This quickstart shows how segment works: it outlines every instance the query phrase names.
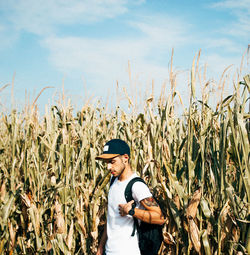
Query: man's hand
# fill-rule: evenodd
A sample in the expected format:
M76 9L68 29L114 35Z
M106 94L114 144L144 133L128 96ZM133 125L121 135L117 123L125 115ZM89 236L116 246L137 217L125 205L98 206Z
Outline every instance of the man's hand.
M125 216L129 214L128 213L132 208L132 206L134 202L134 200L132 200L126 204L119 204L119 212L121 216Z

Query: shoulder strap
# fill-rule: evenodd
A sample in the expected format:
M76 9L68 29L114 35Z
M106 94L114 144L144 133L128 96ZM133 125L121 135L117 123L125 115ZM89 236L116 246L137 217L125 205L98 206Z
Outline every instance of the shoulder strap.
M128 202L132 200L133 200L132 191L132 187L134 183L140 181L138 182L142 182L146 184L143 179L139 177L136 177L131 180L130 180L125 189L125 192L124 193L126 201ZM134 219L134 223L133 230L131 236L134 236L135 234L136 227L138 230L138 221L135 217ZM135 201L134 204L135 206Z
M110 188L114 182L116 178L115 176L112 176L110 183Z
M134 183L140 181L138 182L142 182L145 183L143 179L139 177L137 177L133 178L132 180L130 180L125 189L125 192L124 193L126 201L128 202L132 200L133 200L132 193L132 187Z

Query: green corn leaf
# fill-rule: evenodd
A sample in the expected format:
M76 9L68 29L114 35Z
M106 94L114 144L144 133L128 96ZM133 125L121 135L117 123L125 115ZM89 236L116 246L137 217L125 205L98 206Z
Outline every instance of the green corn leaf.
M57 234L56 237L57 244L61 252L63 252L63 254L69 255L71 254L70 251L69 251L64 239L66 239L63 237L66 237L62 234Z
M12 210L13 210L14 200L14 196L11 192L10 196L7 201L2 210L2 215L3 223L6 224L7 222L7 220L10 215Z
M205 252L206 255L211 255L211 250L209 242L209 238L208 235L207 230L203 230L201 234L202 238L202 240Z
M200 201L200 204L203 212L206 218L210 219L212 214L209 208L209 206L207 200L202 197Z

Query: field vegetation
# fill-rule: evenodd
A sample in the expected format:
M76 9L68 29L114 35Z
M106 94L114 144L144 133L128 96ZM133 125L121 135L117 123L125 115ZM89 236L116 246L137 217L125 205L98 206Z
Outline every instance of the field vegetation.
M190 81L187 85L190 91L189 106L180 113L176 113L177 101L181 105L182 100L176 86L176 75L170 67L169 82L170 93L156 98L152 96L145 99L143 111L129 113L124 109L119 108L109 112L103 107L88 104L75 114L71 104L64 101L47 109L43 117L39 117L39 113L35 102L20 112L12 110L10 114L1 113L0 132L0 254L95 254L105 219L110 174L102 163L95 160L95 156L102 152L102 148L106 141L113 138L125 139L131 147L132 167L145 179L160 202L166 217L164 228L164 241L159 254L250 254L249 206L250 196L249 141L250 136L249 105L250 75L241 77L239 73L232 82L234 89L230 95L221 98L215 107L210 106L209 80L203 80L198 57L194 59L190 74ZM195 91L198 83L202 85L202 94L199 99ZM224 72L219 85L223 88L226 80L226 76Z

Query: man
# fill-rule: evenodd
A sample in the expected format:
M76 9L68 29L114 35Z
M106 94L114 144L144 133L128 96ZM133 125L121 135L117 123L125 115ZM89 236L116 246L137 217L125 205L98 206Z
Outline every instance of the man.
M107 163L107 168L115 178L116 177L110 188L108 196L108 204L107 221L98 248L97 255L104 255L102 254L111 255L140 255L140 251L138 243L138 238L137 234L131 236L134 226L134 217L141 221L149 223L162 225L165 221L160 208L154 199L147 185L141 182L135 182L132 188L132 195L134 199L127 203L124 194L125 189L130 180L138 176L132 170L129 162L130 158L130 149L126 142L119 139L113 139L106 143L103 150L103 154L95 158L100 159ZM132 207L135 199L136 204L136 208Z

